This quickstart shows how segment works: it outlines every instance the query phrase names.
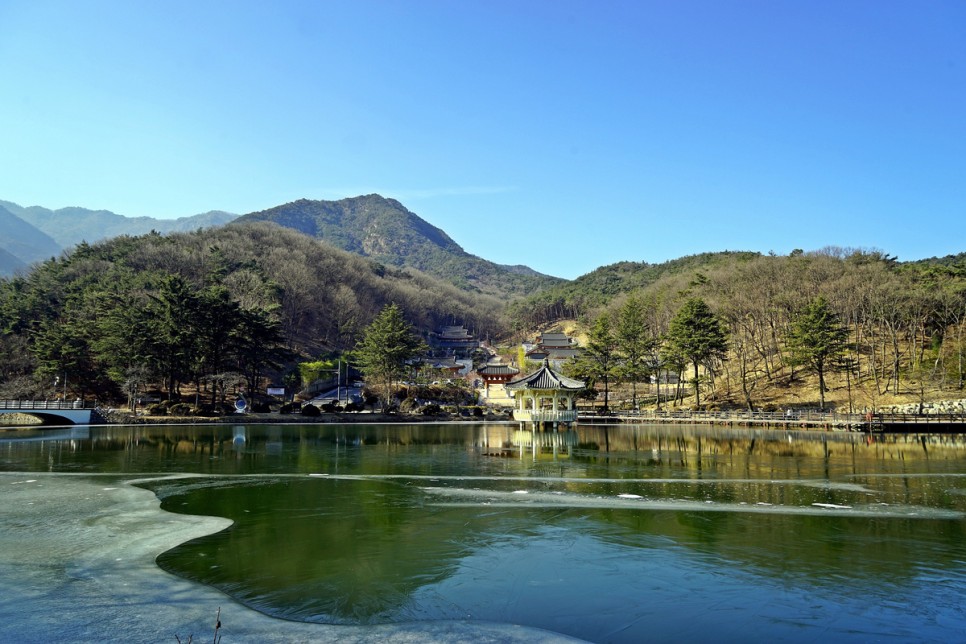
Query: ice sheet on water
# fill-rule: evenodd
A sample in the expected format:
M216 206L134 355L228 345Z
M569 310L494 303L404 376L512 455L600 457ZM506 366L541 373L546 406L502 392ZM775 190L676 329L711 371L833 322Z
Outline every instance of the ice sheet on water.
M340 627L275 620L234 602L220 592L163 572L154 562L159 553L185 541L221 530L230 522L225 519L174 514L161 510L154 493L128 484L122 486L115 475L100 477L54 474L0 473L0 489L5 503L0 504L0 617L4 641L122 641L130 643L187 640L191 634L211 633L216 609L234 641L276 643L298 641L327 642L345 641L448 642L457 641L560 642L575 640L545 631L505 624L442 621L413 624L360 627ZM115 489L104 490L105 477Z
M739 502L717 502L704 499L698 500L666 498L630 498L636 495L601 496L592 494L558 493L531 490L528 494L522 495L517 491L509 493L496 490L486 490L446 487L422 487L426 494L440 498L436 505L457 506L471 506L485 503L489 506L524 506L531 508L621 509L702 512L730 512L797 515L826 515L833 512L843 516L862 517L940 519L962 519L965 515L958 511L909 505L884 505L879 503L849 506L821 503L810 503L806 505L780 505L759 504L751 505Z

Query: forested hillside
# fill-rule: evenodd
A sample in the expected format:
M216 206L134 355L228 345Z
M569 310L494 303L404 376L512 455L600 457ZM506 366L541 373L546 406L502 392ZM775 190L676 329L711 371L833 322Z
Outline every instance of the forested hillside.
M116 400L133 381L155 383L175 392L181 383L201 384L229 372L245 374L252 387L263 374L280 379L299 360L353 347L361 332L387 304L395 302L423 334L444 324L461 323L481 337L516 341L564 320L576 320L583 329L588 360L578 367L593 382L619 388L647 382L658 371L681 374L683 383L693 385L695 371L702 403L747 407L825 404L866 408L897 400L963 397L966 367L966 254L902 263L880 252L839 249L779 256L745 252L702 253L659 264L623 262L598 269L571 282L539 276L525 268L499 267L464 253L453 240L391 200L373 196L333 202L298 202L214 230L117 238L79 247L18 277L0 281L0 397L47 397L55 379L66 375L72 391ZM684 334L695 322L708 323L700 332L725 337L697 339L715 350L698 350ZM416 263L445 274L446 280L403 266Z
M524 331L562 319L579 319L600 308L618 296L642 289L663 278L683 274L692 275L738 259L758 257L759 253L726 251L688 256L658 264L627 261L601 267L572 281L559 283L511 304L510 316L516 326Z
M228 370L248 374L252 387L260 375L283 376L296 359L353 347L359 333L387 303L396 302L419 331L425 332L445 323L461 323L481 335L501 335L500 302L478 294L471 296L446 283L412 270L390 268L289 230L267 224L247 224L202 232L122 237L94 244L82 244L62 258L46 261L25 276L0 281L0 397L47 397L56 378L65 375L72 391L115 401L133 381L163 383L168 390L176 390L180 383L202 383Z
M568 299L557 297L552 302L565 302L593 336L596 321L607 316L614 332L605 338L615 349L610 375L617 379L643 381L658 368L681 374L691 388L690 361L698 355L702 397L718 405L758 408L769 405L819 406L827 396L840 409L877 407L887 402L963 398L966 375L966 255L904 264L880 252L828 249L812 253L795 252L788 256L764 256L742 252L689 257L660 267L626 264L608 267L574 282ZM723 354L687 355L682 346L681 314L694 301L706 303L725 333L727 349ZM620 347L632 346L641 362L627 375L626 350ZM632 342L619 338L621 327L636 329ZM548 318L547 310L540 295L533 309ZM584 279L597 282L591 290L576 289ZM828 391L822 392L818 383L824 378ZM624 273L607 285L607 277Z
M375 260L389 266L414 268L447 281L465 290L508 298L534 292L564 281L538 273L527 267L499 265L467 253L443 231L420 218L397 201L376 195L368 195L334 201L300 200L239 218L238 223L261 221L274 223L326 241L337 247Z

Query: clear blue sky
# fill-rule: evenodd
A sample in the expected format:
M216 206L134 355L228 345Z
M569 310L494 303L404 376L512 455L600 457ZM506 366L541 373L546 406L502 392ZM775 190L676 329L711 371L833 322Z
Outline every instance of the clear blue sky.
M657 262L703 251L748 250L784 254L831 245L879 249L905 260L966 252L966 2L956 1L544 1L279 1L0 0L0 199L53 208L76 205L134 216L179 217L216 209L243 214L301 198L334 199L375 192L395 198L478 256L570 278L620 260Z

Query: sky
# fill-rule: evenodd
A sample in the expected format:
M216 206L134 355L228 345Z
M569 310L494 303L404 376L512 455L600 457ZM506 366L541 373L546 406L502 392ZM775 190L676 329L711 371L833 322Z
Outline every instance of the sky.
M181 217L219 209L243 215L299 199L336 199L372 193L394 198L477 256L570 279L617 261L657 263L700 252L743 250L782 254L831 246L883 251L903 261L966 252L966 2L918 0L740 0L553 0L362 0L257 1L201 0L0 0L0 198L26 206L103 208L126 216Z

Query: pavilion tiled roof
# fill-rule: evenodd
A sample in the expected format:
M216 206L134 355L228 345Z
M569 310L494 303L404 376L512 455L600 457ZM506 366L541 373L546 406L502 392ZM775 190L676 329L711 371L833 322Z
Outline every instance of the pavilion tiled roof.
M546 361L538 371L508 383L504 386L510 390L518 389L561 390L578 390L583 389L587 386L584 382L564 376L552 370Z

